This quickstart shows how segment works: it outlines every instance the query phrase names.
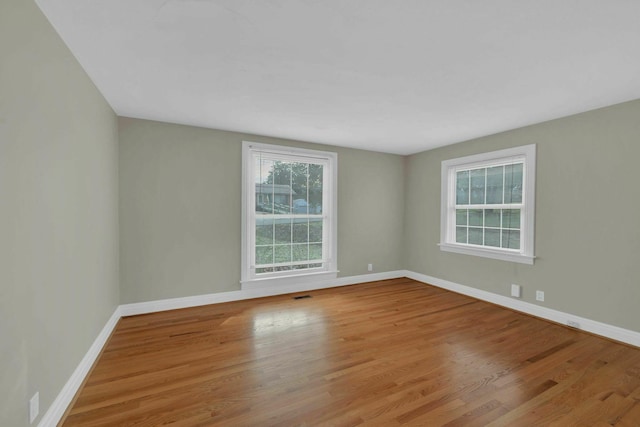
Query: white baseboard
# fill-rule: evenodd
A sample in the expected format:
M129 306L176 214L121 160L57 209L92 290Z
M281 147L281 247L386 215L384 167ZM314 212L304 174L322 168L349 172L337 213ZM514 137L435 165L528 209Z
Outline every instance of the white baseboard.
M412 279L441 288L465 295L538 317L565 325L570 321L575 322L580 325L580 329L591 333L635 346L640 348L640 332L630 330L589 319L534 304L467 286L430 276L410 271L405 271L405 276Z
M304 284L297 284L259 289L249 289L185 297L126 304L120 306L121 316L127 316L206 305L285 294L350 285L361 283L405 277L407 273L403 270L394 271L345 277L334 279Z
M58 424L97 358L100 354L105 344L121 317L120 311L120 307L117 307L77 367L56 398L38 424L38 427L54 427Z

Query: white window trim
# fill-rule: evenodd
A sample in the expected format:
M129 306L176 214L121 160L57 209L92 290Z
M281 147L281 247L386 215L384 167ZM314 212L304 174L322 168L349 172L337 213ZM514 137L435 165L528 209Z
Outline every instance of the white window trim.
M536 144L512 148L442 161L441 178L441 239L439 244L440 250L526 264L533 264L535 257L534 253L535 225L535 181L536 159ZM455 243L455 178L456 170L494 165L498 163L508 163L519 161L524 161L523 190L523 200L524 204L521 220L521 247L519 251Z
M241 245L242 249L241 276L241 286L242 290L279 286L287 286L293 284L304 284L330 280L337 278L337 155L338 153L243 141L242 154L243 159L242 170L242 210ZM327 251L325 267L320 269L287 271L276 274L257 277L252 272L252 264L254 256L255 238L255 228L251 217L255 211L255 186L253 170L252 155L253 151L263 151L285 156L308 157L327 161L324 173L329 179L329 196L323 204L323 210L328 217L327 227L323 228L323 232L326 237L327 245L323 245L323 249Z

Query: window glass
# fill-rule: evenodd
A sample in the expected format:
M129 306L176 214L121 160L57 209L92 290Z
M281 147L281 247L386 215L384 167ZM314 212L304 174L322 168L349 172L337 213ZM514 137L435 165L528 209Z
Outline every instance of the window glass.
M456 184L456 203L459 205L465 205L469 204L469 171L462 171L457 173Z
M456 212L456 225L467 225L468 217L468 209L457 209Z
M488 227L500 227L501 225L501 210L499 209L486 209L484 210L485 214L485 225Z
M487 169L487 186L486 184L487 199L486 204L501 204L503 201L503 192L504 170L504 166L498 166L496 167L492 167Z
M257 175L256 192L256 268L274 267L278 264L295 264L299 270L310 261L322 261L322 192L323 165L304 162L269 160L260 159L261 167ZM314 244L311 251L310 243ZM285 266L279 265L278 269Z
M460 189L464 189L467 181L471 184L470 201L472 205L518 205L522 199L523 163L518 163L460 171L456 173L456 203L461 200L466 202ZM461 209L457 206L463 206L467 203L456 204L456 226L465 225L479 228L471 228L465 231L462 238L462 231L456 230L456 242L510 249L520 249L519 235L509 233L504 240L501 233L502 229L519 230L521 209L496 209L492 208L476 209ZM457 180L463 180L462 186Z
M483 224L483 210L479 209L471 209L473 210L469 210L469 225L474 226L482 226Z
M456 227L456 242L459 243L467 243L468 241L467 239L468 227Z
M471 194L470 200L470 204L485 204L485 169L476 169L471 171L470 172Z

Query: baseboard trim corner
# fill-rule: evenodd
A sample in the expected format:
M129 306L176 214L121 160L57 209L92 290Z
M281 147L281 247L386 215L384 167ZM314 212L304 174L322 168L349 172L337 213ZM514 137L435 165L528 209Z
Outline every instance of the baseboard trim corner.
M42 418L38 424L38 427L55 427L61 420L65 412L83 383L88 373L100 354L107 341L121 317L120 311L120 307L118 306L92 344L89 349Z
M640 347L640 332L634 331L560 311L485 291L438 278L406 270L404 276L418 281L488 302L564 325L569 321L577 322L580 326L580 330L638 347Z

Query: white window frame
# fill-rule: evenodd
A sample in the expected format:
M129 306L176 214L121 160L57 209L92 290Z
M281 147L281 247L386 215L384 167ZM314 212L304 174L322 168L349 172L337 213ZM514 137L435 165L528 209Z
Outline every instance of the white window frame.
M267 287L312 283L336 279L338 271L337 266L337 153L283 146L243 141L242 154L243 159L242 174L242 246L241 285L242 289L259 289ZM268 153L289 160L319 160L323 162L323 256L324 262L323 267L306 270L296 270L257 274L255 272L255 221L256 217L255 176L253 155L258 152Z
M439 245L441 251L451 252L533 265L535 257L534 253L535 225L535 182L536 160L536 144L522 146L442 161L441 178L441 239ZM520 250L475 245L456 242L456 173L462 170L495 166L521 161L524 165L523 180L523 201L521 206L520 231Z

